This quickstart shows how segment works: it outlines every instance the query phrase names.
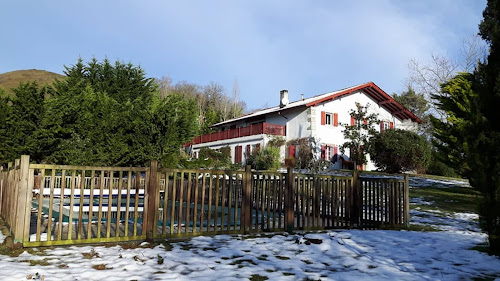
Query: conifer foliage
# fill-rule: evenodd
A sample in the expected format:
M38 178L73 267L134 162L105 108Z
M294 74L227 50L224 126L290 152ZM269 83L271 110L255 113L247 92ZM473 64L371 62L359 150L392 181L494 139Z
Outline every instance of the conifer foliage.
M445 160L464 176L468 177L472 186L483 193L484 198L479 211L481 227L489 234L490 249L493 253L500 254L500 122L498 122L498 109L500 105L500 0L489 0L483 13L484 19L479 25L480 35L489 45L490 49L487 60L479 65L472 74L460 74L442 86L443 95L436 101L439 108L445 112L446 120L433 119L433 124L436 128L435 136L439 143L438 148L443 151L442 155L448 155Z
M16 96L11 100L5 99L0 100L0 137L7 140L0 143L0 162L5 163L25 154L30 154L35 162L81 165L130 166L146 165L151 159L158 159L166 166L176 165L181 145L191 139L197 133L198 127L196 105L192 99L176 95L161 98L156 84L153 79L146 78L145 73L140 67L118 61L113 64L106 59L102 61L94 59L85 64L80 58L76 64L65 68L66 78L57 82L51 87L38 88L36 84L22 84L15 90Z

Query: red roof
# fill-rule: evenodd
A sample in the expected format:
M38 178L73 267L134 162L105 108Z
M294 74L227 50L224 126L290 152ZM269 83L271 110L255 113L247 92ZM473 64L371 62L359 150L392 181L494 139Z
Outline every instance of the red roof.
M415 122L422 123L421 119L419 118L395 100L372 82L368 82L363 84L328 93L297 101L289 103L287 106L283 107L277 106L265 109L215 124L211 127L215 127L226 124L246 119L253 118L268 114L284 111L290 109L304 106L308 107L317 105L321 103L339 98L359 91L363 91L375 101L379 105L385 108L395 116L401 120L410 119Z
M332 94L328 96L319 98L306 104L308 107L317 105L320 103L336 99L353 93L359 91L363 91L376 101L378 105L384 107L394 115L400 119L410 119L415 122L422 123L422 120L415 115L411 112L389 95L372 82L369 82L364 84L338 92Z

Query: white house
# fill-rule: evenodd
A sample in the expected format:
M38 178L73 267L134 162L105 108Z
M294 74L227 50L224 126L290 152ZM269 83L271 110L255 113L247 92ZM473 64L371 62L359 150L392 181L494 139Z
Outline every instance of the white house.
M280 92L280 102L279 106L272 107L219 123L213 126L218 132L196 137L191 144L193 156L197 157L200 149L206 147L213 149L217 149L227 146L231 148L232 163L245 163L247 155L258 149L265 146L272 136L283 136L287 142L298 139L314 137L322 152L317 152L316 157L332 161L333 168L341 168L347 156L338 157L338 147L344 143L343 128L342 124L348 124L352 122L350 113L355 107L356 101L364 106L369 105L369 111L378 114L380 121L380 130L395 128L415 130L421 120L372 82L363 84L293 102L288 102L288 91L284 90ZM295 146L291 145L281 150L282 158L295 156L297 152ZM376 168L370 160L369 164L361 168L371 170Z

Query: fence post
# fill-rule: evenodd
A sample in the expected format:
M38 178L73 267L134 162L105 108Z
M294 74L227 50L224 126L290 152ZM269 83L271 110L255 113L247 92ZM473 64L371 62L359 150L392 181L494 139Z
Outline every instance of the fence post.
M286 189L285 208L285 228L287 232L289 232L293 231L294 225L294 190L294 179L293 168L289 167L288 166L287 174Z
M409 178L408 174L405 174L404 177L404 223L407 228L409 225L410 216L409 207Z
M7 177L5 189L6 189L4 194L6 198L5 202L4 213L5 214L8 225L9 225L10 235L12 235L13 227L14 223L12 219L14 214L14 208L15 204L14 199L15 192L14 177L14 173L15 171L13 167L14 163L13 162L9 162L8 164Z
M157 232L157 224L159 217L159 188L157 172L158 172L158 163L155 159L150 162L149 177L149 181L148 185L146 189L146 200L147 206L145 209L146 221L145 219L146 227L146 238L148 241L152 241L155 239Z
M361 190L361 184L360 175L356 169L354 171L353 169L353 173L352 196L353 194L351 209L351 226L354 227L358 227L360 226L362 211L362 200L360 192Z
M3 196L4 186L4 177L3 166L0 165L0 216L3 216L3 212L4 200Z
M243 233L247 235L251 222L251 198L252 182L251 165L246 165L243 180L242 201L241 220L241 224Z
M17 187L18 189L18 197L16 198L17 202L15 218L16 222L14 232L14 243L22 243L25 238L29 239L29 233L24 234L25 230L29 231L29 226L31 218L31 208L32 190L30 190L31 185L29 183L29 155L22 155L20 163L19 180Z

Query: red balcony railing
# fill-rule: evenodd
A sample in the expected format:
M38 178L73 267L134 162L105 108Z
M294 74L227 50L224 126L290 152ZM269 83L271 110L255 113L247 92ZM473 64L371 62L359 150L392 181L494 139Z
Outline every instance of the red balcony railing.
M202 135L194 138L191 144L197 144L210 142L224 140L247 136L263 134L286 136L286 126L282 125L263 123L258 124L254 124L246 127L242 127L225 131L222 131L209 134Z

